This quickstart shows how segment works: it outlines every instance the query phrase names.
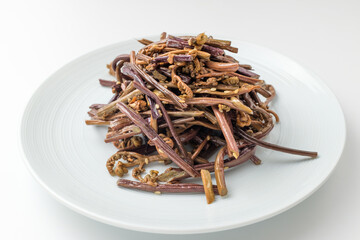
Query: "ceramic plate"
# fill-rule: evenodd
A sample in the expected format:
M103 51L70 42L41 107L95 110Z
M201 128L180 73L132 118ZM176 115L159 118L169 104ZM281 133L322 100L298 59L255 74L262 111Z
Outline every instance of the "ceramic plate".
M265 141L294 148L318 151L320 156L314 160L273 151L258 147L256 153L263 162L258 166L248 162L228 171L226 177L229 194L223 198L218 196L213 204L208 205L203 194L156 194L120 188L116 186L117 177L110 176L105 167L106 160L117 150L110 144L105 144L103 140L106 132L105 127L86 126L84 122L87 117L88 106L94 103L106 103L111 96L110 90L99 85L98 78L111 79L107 72L106 66L116 55L140 49L141 45L134 40L129 40L96 50L73 61L56 72L39 87L30 100L24 112L21 127L21 141L26 164L41 185L61 202L70 208L93 219L119 227L141 231L161 233L202 233L229 229L246 225L263 220L287 210L303 200L320 187L334 169L341 155L345 140L345 124L342 111L335 97L324 83L314 74L288 58L266 48L252 44L234 40L232 45L239 48L239 53L234 56L242 63L251 64L266 82L274 85L278 94L270 107L280 115L280 121Z

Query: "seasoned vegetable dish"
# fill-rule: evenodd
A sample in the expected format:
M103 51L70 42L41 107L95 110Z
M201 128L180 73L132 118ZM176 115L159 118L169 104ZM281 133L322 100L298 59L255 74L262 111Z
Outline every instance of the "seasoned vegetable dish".
M138 40L145 46L136 53L133 51L117 56L107 67L115 80L99 80L101 85L112 89L113 96L107 104L92 104L88 113L92 119L85 121L89 125L104 125L109 127L104 142L114 144L118 151L108 159L106 166L109 173L120 177L117 186L159 193L200 192L206 195L207 203L213 202L217 194L223 196L227 194L225 171L249 160L257 165L262 162L255 154L256 146L267 148L278 151L315 158L318 153L287 148L268 143L261 140L270 133L279 118L269 105L276 95L274 87L263 80L255 73L250 65L238 62L234 57L225 54L225 50L236 54L239 50L231 45L231 41L215 39L202 33L196 36L183 36L177 37L162 33L159 41L155 42L145 39ZM166 164L175 163L176 167L170 167L160 174L157 170L146 171L154 161ZM183 182L186 178L202 178L202 184ZM122 179L131 169L134 180ZM211 172L214 172L216 185L212 185ZM212 154L217 154L214 162L208 160Z

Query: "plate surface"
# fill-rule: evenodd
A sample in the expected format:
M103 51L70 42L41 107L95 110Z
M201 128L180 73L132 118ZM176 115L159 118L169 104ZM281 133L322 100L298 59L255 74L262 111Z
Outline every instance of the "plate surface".
M199 233L217 231L243 226L263 220L280 213L299 203L321 186L336 166L342 152L345 141L345 124L342 111L334 95L318 77L291 60L269 49L239 41L233 41L233 46L239 47L239 53L234 56L242 63L251 64L266 82L274 85L278 95L270 106L280 115L280 121L265 140L276 144L301 149L319 151L319 157L315 160L257 148L257 156L264 161L258 167L249 162L230 170L226 175L229 194L226 198L217 197L213 204L207 205L203 194L164 194L160 195L119 188L115 185L117 178L109 175L105 167L106 160L116 151L112 144L105 144L103 140L106 132L105 128L85 125L84 121L87 117L88 106L94 103L106 103L111 96L110 90L99 85L98 78L113 79L108 74L105 65L120 53L126 53L141 47L135 40L129 40L99 49L85 55L64 66L45 81L33 95L24 112L21 127L21 141L26 164L37 180L58 200L72 209L93 219L116 226L139 231L162 233Z

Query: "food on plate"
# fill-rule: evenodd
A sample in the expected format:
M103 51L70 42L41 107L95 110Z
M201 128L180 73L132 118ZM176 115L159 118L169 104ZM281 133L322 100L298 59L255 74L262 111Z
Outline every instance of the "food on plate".
M86 120L86 124L109 126L104 142L111 143L118 149L108 160L106 166L109 173L120 177L117 186L158 193L173 192L201 192L206 194L207 203L213 202L216 194L225 196L227 192L225 173L226 169L234 167L249 160L258 165L262 162L255 154L256 146L267 148L278 151L315 158L318 153L287 148L268 143L262 140L274 128L274 121L279 122L279 117L270 107L270 103L276 95L275 88L261 79L259 75L253 71L252 66L245 63L240 63L233 57L224 52L238 53L238 48L231 46L231 41L216 39L203 33L196 36L174 36L162 33L159 41L154 42L146 39L138 40L144 45L137 53L133 51L119 55L107 66L115 80L98 80L102 86L111 88L113 95L108 104L94 104L90 106L90 120ZM170 167L160 174L156 169L145 172L153 162L178 165ZM201 178L203 184L196 184L182 181L191 178ZM130 169L133 180L123 179ZM216 154L215 162L208 161L209 156ZM216 185L212 184L211 172L214 172Z

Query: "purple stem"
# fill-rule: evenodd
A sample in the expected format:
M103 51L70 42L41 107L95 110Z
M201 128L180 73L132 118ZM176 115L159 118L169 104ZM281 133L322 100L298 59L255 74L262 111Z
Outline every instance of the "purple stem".
M239 73L246 76L254 78L259 79L260 75L257 74L252 72L251 71L246 69L242 67L239 67L237 71Z
M159 106L160 109L167 124L171 134L175 140L185 160L191 165L193 164L193 163L179 138L172 123L172 121L167 112L165 108L158 97L157 98L156 94L151 91L147 88L142 86L136 82L135 81L134 86L141 91L151 99L155 101Z
M118 99L120 95L118 92L116 93L115 93L109 101L108 103L110 103Z
M169 38L167 41L167 45L168 47L184 49L182 48L193 48L192 46L188 45L188 43L187 41L177 37L171 36L169 36ZM204 44L201 50L209 53L214 56L221 56L225 54L224 50L221 49L216 47L211 46Z
M112 68L114 72L116 69L117 63L122 60L128 62L130 61L130 55L128 54L123 54L119 55L114 59L112 63Z
M164 75L168 77L171 77L171 70L167 68L163 67L161 67L157 69L157 71Z
M180 141L183 142L187 143L189 141L195 137L200 129L201 128L191 128L190 130L186 132L181 135L179 135Z
M214 56L223 56L225 53L223 49L218 48L211 46L207 45L203 45L202 49L201 50L209 53Z
M168 77L171 77L171 70L168 70L170 69L163 67L161 67L157 69L157 71L164 75ZM191 81L192 80L191 77L188 76L181 73L178 73L178 75L182 80L185 84L189 84Z
M107 105L108 104L93 104L88 108L98 110L99 109Z
M133 68L133 64L131 63L126 62L121 69L122 74L129 76L133 78L135 82L139 83L141 86L146 87L146 86L139 73ZM159 112L156 109L155 103L152 99L147 97L147 101L149 102L150 107L152 116L155 120L159 118L160 116Z
M145 144L138 147L130 146L132 147L126 147L118 150L121 151L129 151L138 153L144 155L148 155L156 151L156 147L155 146L151 146L147 144Z
M160 91L167 97L177 106L183 109L187 107L187 104L182 102L182 101L178 96L168 89L163 86L156 80L151 76L144 71L138 66L137 65L133 65L134 69L138 72L145 81L152 85L157 89Z
M99 80L100 85L107 87L112 87L117 84L116 83L115 81L100 79Z
M188 76L181 73L178 73L178 76L182 79L185 84L189 84L191 81L192 80L191 77Z
M191 62L193 59L194 58L190 55L175 55L173 59L175 63L176 62ZM157 57L153 60L152 61L153 63L166 62L168 61L169 56L159 56L161 57Z
M129 118L140 128L144 135L146 135L155 145L159 149L165 154L176 164L193 177L199 177L200 175L196 170L183 159L156 133L154 129L150 127L148 123L137 113L122 102L115 104L123 114L124 113Z
M283 152L296 155L307 156L312 158L316 158L318 154L317 152L306 151L302 150L293 149L280 146L266 142L263 141L255 138L249 135L244 131L241 129L237 127L236 129L237 133L241 136L247 141L249 142L265 148L271 149L271 150Z

